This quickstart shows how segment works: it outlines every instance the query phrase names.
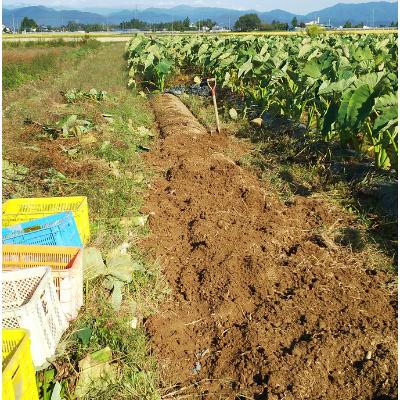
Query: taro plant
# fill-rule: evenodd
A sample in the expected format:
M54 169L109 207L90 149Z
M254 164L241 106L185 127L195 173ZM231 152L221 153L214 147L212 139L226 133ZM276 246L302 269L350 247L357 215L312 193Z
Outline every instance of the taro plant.
M315 133L319 133L325 141L339 140L343 146L349 146L361 153L373 153L377 168L397 168L398 141L397 136L397 92L398 88L397 73L397 35L390 34L374 35L347 34L339 35L325 35L313 36L236 36L222 37L200 36L158 37L135 36L127 46L129 73L132 85L136 83L135 78L138 74L142 82L153 83L159 90L164 91L166 77L178 70L192 74L207 76L215 76L222 86L241 96L245 104L256 104L262 111L303 122Z

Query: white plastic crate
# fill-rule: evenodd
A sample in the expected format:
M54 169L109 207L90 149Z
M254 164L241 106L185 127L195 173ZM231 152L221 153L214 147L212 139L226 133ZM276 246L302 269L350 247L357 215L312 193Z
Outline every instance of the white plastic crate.
M50 246L22 245L11 245L3 245L3 252L2 267L3 271L8 271L25 268L48 266L50 267L54 285L63 310L68 321L72 321L77 317L79 309L83 304L83 280L82 257L82 250L78 247Z
M53 284L50 267L38 267L4 272L2 274L2 324L3 328L23 328L29 330L30 334L32 359L35 367L38 368L44 364L47 358L53 356L62 334L68 326Z

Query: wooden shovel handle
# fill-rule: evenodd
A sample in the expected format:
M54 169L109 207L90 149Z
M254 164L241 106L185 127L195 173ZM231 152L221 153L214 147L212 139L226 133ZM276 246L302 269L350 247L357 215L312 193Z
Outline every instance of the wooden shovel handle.
M214 78L209 78L208 80L207 78L207 83L209 88L210 88L212 96L216 96L216 88L217 84L216 83L216 79Z

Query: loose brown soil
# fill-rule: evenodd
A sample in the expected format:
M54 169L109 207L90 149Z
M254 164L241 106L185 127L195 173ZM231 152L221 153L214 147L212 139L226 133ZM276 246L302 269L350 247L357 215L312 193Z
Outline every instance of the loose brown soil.
M240 399L397 399L397 351L396 294L392 291L394 275L371 268L366 254L336 244L330 232L355 223L350 217L328 203L313 197L306 198L298 196L292 204L284 205L271 188L265 187L250 172L243 169L235 162L247 149L244 144L222 134L209 134L178 99L170 95L161 95L152 100L162 137L147 157L148 163L162 175L154 184L146 199L145 212L150 213L151 235L141 244L161 261L172 292L171 300L163 304L159 313L146 322L153 348L159 360L165 398Z

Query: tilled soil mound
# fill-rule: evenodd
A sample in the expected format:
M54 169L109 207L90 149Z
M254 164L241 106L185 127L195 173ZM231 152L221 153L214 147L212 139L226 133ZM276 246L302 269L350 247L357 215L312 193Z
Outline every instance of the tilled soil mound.
M161 131L161 139L147 157L148 162L163 175L155 183L146 200L145 212L152 213L150 218L151 234L141 245L160 259L172 292L171 300L163 304L159 313L146 322L154 351L158 359L164 388L164 398L241 399L397 399L397 349L396 296L387 289L393 282L393 275L371 269L364 254L336 244L329 236L330 230L351 224L350 217L317 198L297 197L293 204L285 205L254 176L232 161L247 151L243 144L222 134L208 134L177 98L171 95L161 95L153 99L153 106Z

